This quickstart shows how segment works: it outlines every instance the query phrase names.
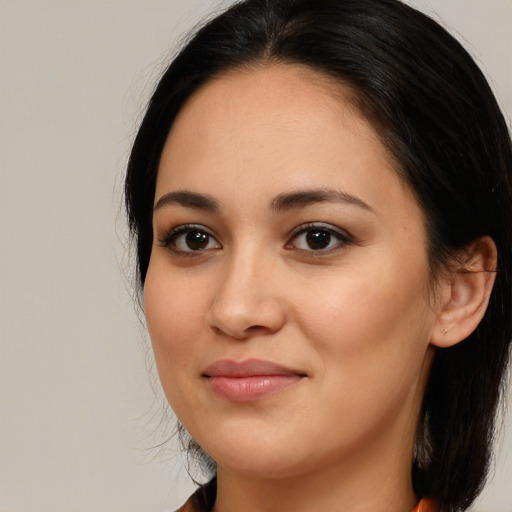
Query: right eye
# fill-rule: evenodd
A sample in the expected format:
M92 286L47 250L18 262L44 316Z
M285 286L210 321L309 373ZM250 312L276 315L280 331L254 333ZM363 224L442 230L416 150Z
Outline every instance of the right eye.
M188 253L187 256L195 253L213 250L217 250L222 248L219 242L202 226L190 225L183 225L173 229L160 240L160 245L169 249L176 253Z

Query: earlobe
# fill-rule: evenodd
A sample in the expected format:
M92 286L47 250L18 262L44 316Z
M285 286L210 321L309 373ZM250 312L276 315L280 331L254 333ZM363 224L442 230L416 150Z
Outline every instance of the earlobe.
M438 347L448 347L456 344L467 338L476 328L484 316L494 284L497 264L497 250L494 241L488 235L475 240L465 248L457 253L447 277L439 286L439 301L436 321L431 336L431 344Z

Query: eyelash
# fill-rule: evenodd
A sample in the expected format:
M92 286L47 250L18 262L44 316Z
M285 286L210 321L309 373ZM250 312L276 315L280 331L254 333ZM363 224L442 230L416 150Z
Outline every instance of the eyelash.
M300 226L290 233L290 241L285 245L285 249L291 250L295 250L312 257L317 257L329 254L338 250L343 247L354 243L354 238L345 231L328 224L316 222L318 223L309 223ZM316 250L312 249L302 249L292 246L291 243L296 240L302 235L306 235L314 231L330 234L328 235L334 238L338 243L333 247L326 249L320 249Z
M295 250L310 257L317 257L328 254L336 251L343 247L354 243L353 238L347 233L330 225L322 223L308 223L298 227L289 234L289 240L284 247L288 250ZM185 224L172 229L161 237L158 242L160 246L168 249L179 256L188 257L196 257L210 251L222 249L222 246L210 232L203 225L189 224ZM332 236L337 242L334 247L327 248L313 249L305 249L296 247L291 243L298 239L301 235L306 235L314 231L321 233L327 233L329 236L327 244L330 245ZM212 240L216 242L217 247L192 250L184 250L177 247L176 242L180 236L189 234L194 232L205 234L208 238L208 246Z
M220 247L214 249L220 249L221 247L220 243L216 241L215 237L202 225L190 224L184 224L172 229L164 234L158 241L160 246L168 249L179 256L188 257L193 257L212 249L186 250L179 249L176 245L176 242L181 235L185 235L194 232L203 234L209 237L209 242L214 239Z

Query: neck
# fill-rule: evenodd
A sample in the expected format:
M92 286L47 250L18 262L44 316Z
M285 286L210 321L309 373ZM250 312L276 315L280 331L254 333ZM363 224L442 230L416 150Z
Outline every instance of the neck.
M412 447L412 443L403 442L408 437L401 437L402 443L387 444L385 451L370 444L362 451L358 450L354 456L345 458L343 463L321 468L315 468L306 474L290 475L284 478L263 478L256 476L239 474L218 466L217 480L217 499L214 512L284 512L309 512L314 509L329 512L410 512L417 501L412 485L411 474Z

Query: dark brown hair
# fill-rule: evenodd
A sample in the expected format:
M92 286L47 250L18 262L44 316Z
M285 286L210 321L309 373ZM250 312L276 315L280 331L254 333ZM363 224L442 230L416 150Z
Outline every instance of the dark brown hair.
M509 355L512 332L512 151L508 128L483 74L460 44L433 20L397 0L245 0L234 5L202 27L175 58L156 87L132 149L126 177L125 195L130 229L136 242L139 286L143 288L152 246L152 211L158 165L164 143L178 111L196 90L221 72L267 62L301 63L329 76L356 91L359 108L377 130L398 163L397 171L415 194L427 218L430 263L434 272L445 264L449 256L482 235L492 236L498 248L498 271L488 310L478 328L463 343L436 352L421 412L412 467L414 487L418 495L436 499L444 512L465 511L481 490L488 469L496 413Z

